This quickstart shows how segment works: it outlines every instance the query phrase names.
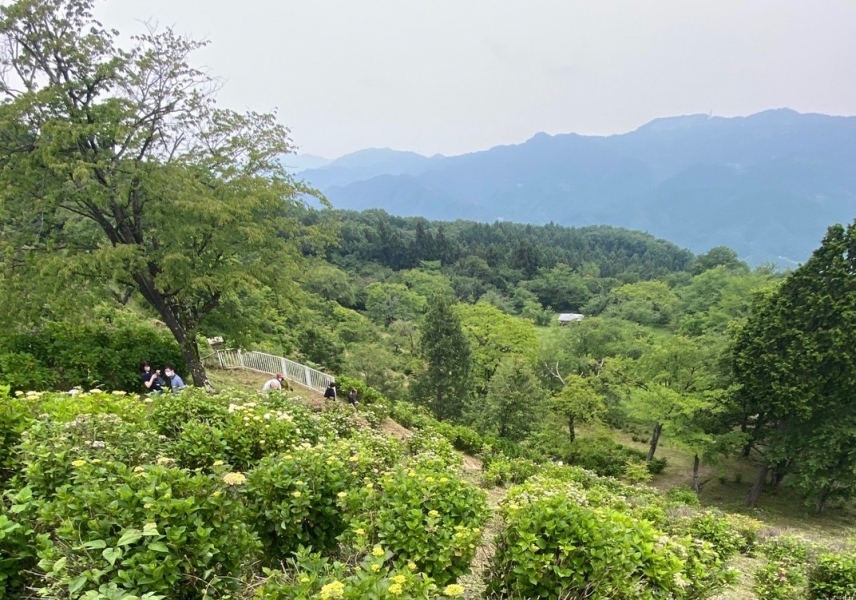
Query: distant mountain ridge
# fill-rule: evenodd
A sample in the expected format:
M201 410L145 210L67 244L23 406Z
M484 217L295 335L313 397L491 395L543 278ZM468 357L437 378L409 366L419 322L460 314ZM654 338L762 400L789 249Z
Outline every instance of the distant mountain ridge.
M744 117L725 118L694 115L657 119L629 133L609 136L553 135L538 133L526 142L463 155L426 157L408 151L364 150L333 161L321 168L301 171L300 177L323 191L337 208L360 210L377 207L398 215L444 220L465 219L492 221L499 219L541 224L549 222L572 226L603 224L643 230L701 253L718 244L730 246L751 263L771 261L786 265L803 261L818 244L828 225L856 219L856 117L839 117L775 109Z

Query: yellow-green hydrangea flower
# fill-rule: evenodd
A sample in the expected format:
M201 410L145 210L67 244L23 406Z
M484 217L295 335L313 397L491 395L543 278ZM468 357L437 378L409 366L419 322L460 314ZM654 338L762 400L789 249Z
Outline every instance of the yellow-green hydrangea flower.
M246 480L246 477L243 473L237 472L226 473L223 477L223 480L227 485L234 486L242 485Z
M319 597L323 600L339 598L343 597L344 593L344 585L338 581L334 581L323 586L320 592Z
M456 597L464 595L464 589L461 585L455 584L449 584L444 589L444 595L451 597Z

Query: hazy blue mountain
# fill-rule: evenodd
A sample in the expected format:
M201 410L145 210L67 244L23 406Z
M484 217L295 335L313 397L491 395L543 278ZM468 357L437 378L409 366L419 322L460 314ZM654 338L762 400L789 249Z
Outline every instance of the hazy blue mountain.
M299 173L308 169L315 169L323 167L331 163L330 159L308 154L290 154L283 156L280 160L281 164L292 173Z
M367 149L345 155L318 168L302 172L300 177L324 192L332 186L344 186L382 175L416 175L421 174L443 163L446 158L438 154L429 158L413 152L406 152L387 149Z
M786 264L805 260L831 223L856 219L856 117L834 117L779 109L735 119L696 115L657 119L630 133L603 137L595 136L537 134L527 142L454 157L429 157L389 150L366 150L339 159L322 168L305 171L300 175L323 191L336 207L352 209L381 208L393 214L444 219L509 220L534 223L554 222L572 226L603 224L641 229L702 253L715 245L729 245L751 263L770 261Z

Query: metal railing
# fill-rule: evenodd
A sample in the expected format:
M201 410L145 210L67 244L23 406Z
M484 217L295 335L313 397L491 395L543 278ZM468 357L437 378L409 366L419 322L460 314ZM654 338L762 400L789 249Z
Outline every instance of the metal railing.
M220 367L226 369L232 369L239 368L273 375L277 373L282 373L285 379L319 392L324 392L329 382L334 381L334 377L283 357L254 351L230 350L216 350L217 357Z

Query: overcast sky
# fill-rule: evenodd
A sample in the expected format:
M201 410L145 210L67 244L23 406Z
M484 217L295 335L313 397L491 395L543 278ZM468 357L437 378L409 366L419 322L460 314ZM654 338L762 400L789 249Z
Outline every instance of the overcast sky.
M708 112L722 116L746 115L769 108L790 107L801 112L856 115L856 0L310 0L109 0L97 13L104 22L125 32L139 29L141 20L155 20L192 36L211 39L211 44L196 60L224 80L220 101L233 109L277 110L302 152L332 158L364 147L384 147L428 153L457 154L529 139L535 132L605 134L629 131L656 117Z

